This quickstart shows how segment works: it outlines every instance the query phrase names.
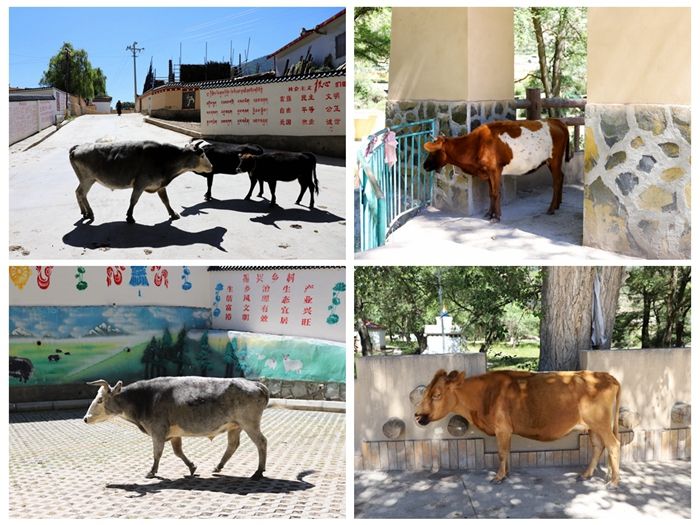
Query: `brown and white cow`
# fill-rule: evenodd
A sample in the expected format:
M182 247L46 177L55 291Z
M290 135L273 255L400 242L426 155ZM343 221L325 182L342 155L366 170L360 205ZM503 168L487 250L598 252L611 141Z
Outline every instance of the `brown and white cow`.
M552 214L561 205L563 178L562 168L568 148L569 138L567 126L555 118L546 120L496 121L480 126L467 135L453 138L441 136L433 141L424 144L424 149L430 153L424 164L424 169L431 171L440 171L447 163L456 166L467 173L489 182L490 207L485 217L494 222L500 221L501 215L500 195L502 175L521 175L531 172L547 162L552 174L553 182L553 197L547 213Z
M588 427L593 450L590 463L579 478L588 480L592 475L604 449L608 450L610 470L610 485L616 487L619 482L619 466L620 448L618 424L620 392L620 384L613 376L604 372L579 371L571 372L545 372L497 371L466 378L464 372L439 370L425 390L421 400L416 406L415 416L417 423L423 426L443 418L452 412L464 417L472 424L488 435L496 437L500 464L493 482L500 483L508 473L511 438L513 434L540 441L551 441L561 438L576 428Z

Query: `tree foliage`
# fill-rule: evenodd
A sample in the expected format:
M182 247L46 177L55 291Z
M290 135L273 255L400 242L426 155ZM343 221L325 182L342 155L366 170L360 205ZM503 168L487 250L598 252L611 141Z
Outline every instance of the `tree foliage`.
M691 283L691 268L670 266L658 267L643 266L630 269L628 278L622 290L624 304L617 316L614 337L615 344L619 347L663 348L668 347L683 347L688 343L690 335Z
M444 307L452 316L455 323L462 327L464 339L480 339L480 351L486 351L493 342L503 337L506 332L506 306L516 304L525 309L536 308L539 289L539 270L526 267L410 267L357 267L355 273L355 309L356 323L370 320L386 327L389 336L416 342L418 352L423 352L427 347L427 340L424 334L425 324L434 324L436 316L440 314L440 307L438 291L441 283L443 292Z
M523 87L541 87L547 97L582 97L586 92L587 32L587 8L559 7L514 8L515 54L537 56L537 66L524 77L516 80L516 90L524 92ZM518 89L520 83L524 86Z
M51 86L77 96L90 100L98 96L106 94L106 77L100 68L93 68L86 51L82 49L75 49L71 43L65 41L59 51L49 61L48 67L39 82L43 86Z
M388 74L391 38L391 8L385 7L357 7L355 11L354 53L355 57L355 102L357 107L366 107L382 100L386 95L377 87L376 82Z

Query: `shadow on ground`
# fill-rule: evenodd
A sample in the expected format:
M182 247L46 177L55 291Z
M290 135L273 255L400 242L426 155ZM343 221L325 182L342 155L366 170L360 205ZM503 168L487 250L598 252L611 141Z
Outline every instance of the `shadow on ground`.
M690 462L679 461L632 463L622 466L620 487L616 489L607 489L603 472L599 469L591 480L578 482L577 477L583 467L552 467L519 469L513 473L500 485L489 483L494 473L487 471L459 472L455 471L386 473L382 472L360 472L355 475L355 518L483 518L608 518L612 517L639 518L690 518L691 501Z
M312 223L329 223L343 221L344 218L319 208L310 209L306 206L300 207L283 208L278 205L270 209L268 200L259 201L239 199L229 199L227 200L215 200L199 203L193 206L183 208L180 215L185 216L206 214L208 210L226 210L247 213L257 213L262 215L250 218L250 221L279 228L276 223L282 221L288 221Z
M221 251L226 251L222 246L224 236L227 229L219 226L198 232L189 232L176 227L169 221L153 225L130 224L120 221L98 224L77 224L75 228L63 237L63 242L70 246L90 249L113 248L160 248L172 246L188 246L196 244L204 244L215 248Z
M202 491L244 496L250 494L266 493L285 494L293 492L307 490L314 487L314 485L302 479L315 471L302 471L297 476L296 480L277 479L265 477L259 480L243 477L215 474L211 477L190 476L174 480L158 477L158 483L107 484L105 488L123 490L135 494L130 497L140 497L168 490Z

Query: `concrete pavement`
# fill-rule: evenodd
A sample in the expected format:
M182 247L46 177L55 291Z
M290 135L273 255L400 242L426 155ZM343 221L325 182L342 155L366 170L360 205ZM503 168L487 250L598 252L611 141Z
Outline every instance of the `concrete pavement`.
M151 140L183 145L190 140L191 136L147 124L139 114L125 114L120 117L113 115L88 115L79 117L31 148L26 148L37 141L36 135L9 148L10 223L9 246L11 259L78 259L86 256L92 259L178 259L189 258L240 260L263 259L345 259L345 203L346 171L342 160L319 157L317 172L320 188L315 211L294 203L300 188L296 182L277 184L277 201L281 208L269 210L269 201L255 197L250 201L243 201L249 187L248 175L215 175L212 193L216 199L205 203L206 179L192 173L182 174L167 187L172 208L182 216L179 220L170 221L164 206L156 195L144 194L135 209L136 226L125 223L126 210L129 204L130 190L111 191L97 183L87 196L96 215L93 224L80 224L80 215L75 196L77 179L68 160L68 149L75 144L94 141Z
M157 478L145 479L152 462L152 447L150 438L128 422L118 419L87 426L82 420L85 409L53 412L11 413L9 429L9 517L15 518L341 518L345 516L346 481L345 454L345 414L267 408L263 414L262 430L268 441L267 469L263 480L253 481L248 478L257 469L257 450L244 432L240 447L220 474L211 473L226 448L226 435L217 436L212 442L205 438L183 438L184 453L198 466L195 477L186 477L188 469L166 444Z
M691 518L691 468L690 461L678 461L669 462L654 461L622 465L620 487L615 490L607 490L601 470L589 481L576 481L582 467L517 468L500 486L489 483L494 474L490 471L459 472L453 471L425 472L355 472L355 518L477 518L481 519L504 518L596 518L619 519L625 523L642 518Z
M525 261L537 262L542 260L548 264L602 260L609 264L625 264L634 259L626 256L582 246L583 194L580 186L570 185L564 187L561 208L552 216L545 214L551 200L551 188L532 189L518 193L518 199L503 206L501 223L492 224L484 218L452 215L430 207L414 218L410 219L389 236L385 245L375 249L355 254L356 260L380 261L384 264L401 264L408 260L415 264L435 264L437 256L442 264L482 264L488 262L520 264Z

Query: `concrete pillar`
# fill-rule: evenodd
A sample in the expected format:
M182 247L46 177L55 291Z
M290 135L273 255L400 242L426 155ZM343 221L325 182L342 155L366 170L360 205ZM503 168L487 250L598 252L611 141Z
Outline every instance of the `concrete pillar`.
M586 109L586 124L584 194L584 244L629 255L652 259L685 259L690 257L690 135L691 131L690 90L690 8L588 8L588 101Z
M448 136L464 135L484 122L515 118L513 76L514 72L513 8L475 8L471 7L427 8L400 7L392 9L392 25L388 99L385 125L390 126L437 118L440 132ZM489 201L486 183L469 176L453 176L452 170L444 169L437 178L434 205L442 209L469 215L481 213L488 208ZM501 202L506 203L515 191L506 191Z

